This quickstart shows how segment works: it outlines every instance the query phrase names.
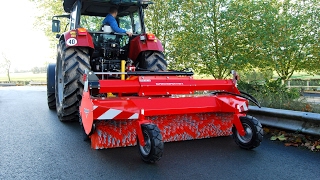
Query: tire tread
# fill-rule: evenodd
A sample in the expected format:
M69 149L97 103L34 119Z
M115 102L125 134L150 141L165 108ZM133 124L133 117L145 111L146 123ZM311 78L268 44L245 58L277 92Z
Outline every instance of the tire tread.
M63 91L62 106L59 105L59 102L55 103L57 104L58 114L60 121L79 121L79 106L81 101L83 88L82 77L83 73L85 69L91 69L89 61L89 52L87 48L83 47L70 47L66 49L65 42L60 42L60 49L62 65L61 64L62 70L63 86L64 86Z
M150 154L147 156L143 156L141 152L140 153L143 161L147 162L148 163L155 163L155 162L160 160L163 154L164 144L162 140L162 136L160 131L158 127L156 125L152 124L143 124L142 127L142 129L146 129L150 136L152 146Z
M261 124L255 117L248 115L247 116L241 117L240 118L241 122L244 121L248 120L253 126L254 130L253 128L254 133L252 139L249 143L245 143L245 144L239 141L237 135L236 136L237 131L235 127L232 128L233 134L233 139L235 140L236 144L240 146L241 148L251 150L249 149L253 149L259 146L261 143L263 139L263 129Z

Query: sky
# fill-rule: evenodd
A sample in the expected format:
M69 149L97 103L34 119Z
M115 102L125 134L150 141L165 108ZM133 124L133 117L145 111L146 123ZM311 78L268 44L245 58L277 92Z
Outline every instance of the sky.
M10 70L12 71L16 69L19 70L26 70L30 69L35 66L42 67L44 66L45 62L55 62L52 55L54 50L50 49L49 42L44 33L34 27L35 15L37 11L36 7L33 3L28 0L7 0L1 3L0 12L0 31L1 35L0 42L0 65L3 60L3 53L11 62L11 66Z

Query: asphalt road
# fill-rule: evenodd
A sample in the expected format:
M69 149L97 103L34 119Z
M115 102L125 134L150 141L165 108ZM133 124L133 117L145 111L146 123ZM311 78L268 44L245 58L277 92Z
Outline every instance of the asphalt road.
M307 92L309 93L303 93L304 98L310 103L319 104L320 104L320 93L315 92L313 93Z
M133 147L99 150L90 149L90 143L82 141L81 130L78 123L63 123L58 120L55 112L48 109L46 101L46 87L41 87L0 87L0 179L69 179L163 179L167 180L186 179L272 179L320 179L320 153L314 153L301 148L285 147L282 143L271 141L266 138L258 148L250 151L240 149L234 142L231 137L222 137L207 139L179 142L165 143L164 156L157 164L146 164L141 160L137 147Z

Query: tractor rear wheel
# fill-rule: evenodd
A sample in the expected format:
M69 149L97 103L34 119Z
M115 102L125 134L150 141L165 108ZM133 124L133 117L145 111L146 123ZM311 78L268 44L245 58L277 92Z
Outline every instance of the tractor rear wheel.
M255 118L251 116L246 116L244 117L240 117L240 120L244 129L246 134L243 136L240 135L235 127L232 128L233 136L234 139L237 145L238 145L242 148L247 149L252 149L258 147L262 141L263 137L263 131L261 123Z
M138 67L142 69L142 70L157 71L166 71L167 69L167 63L166 61L163 53L158 51L146 51L142 53L142 56Z
M90 61L89 49L84 47L69 47L67 48L64 41L60 41L56 66L56 81L55 85L56 103L57 113L60 121L79 121L79 106L81 102L82 95L83 89L83 76L85 69L91 70L89 59Z
M53 109L52 110L56 109L56 105L55 90L55 64L49 64L47 70L47 101L49 109Z
M152 124L143 124L142 127L142 131L145 143L145 146L141 146L140 143L138 144L140 152L140 154L142 158L142 160L148 163L154 163L159 160L162 156L163 152L164 144L162 140L162 136L159 129L156 125Z

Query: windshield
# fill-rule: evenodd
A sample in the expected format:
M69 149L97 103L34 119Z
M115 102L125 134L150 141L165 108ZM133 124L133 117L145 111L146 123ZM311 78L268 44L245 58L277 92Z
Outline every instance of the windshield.
M134 13L126 16L120 17L118 19L120 29L121 28L134 33L136 34L140 34L141 32L140 18L139 17L138 12L136 12ZM80 26L87 29L87 30L92 32L97 31L101 31L101 28L102 22L105 17L94 16L90 16L82 15L80 21ZM132 25L133 23L133 27Z
M119 18L119 23L121 28L125 29L127 31L133 32L135 34L140 34L141 32L141 22L139 17L138 12L136 12L131 15L126 16L122 17Z
M87 29L89 31L100 31L101 29L102 22L105 17L92 16L88 16L82 15L80 21L80 26Z

